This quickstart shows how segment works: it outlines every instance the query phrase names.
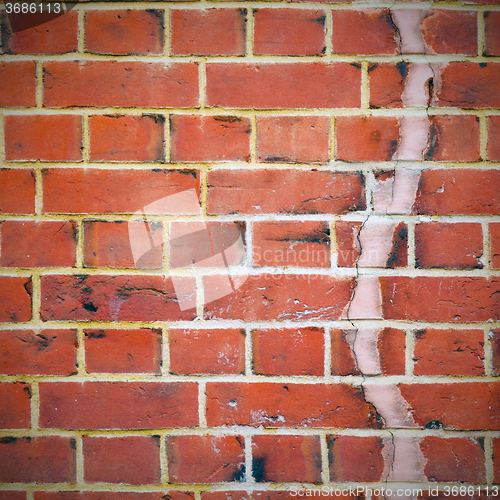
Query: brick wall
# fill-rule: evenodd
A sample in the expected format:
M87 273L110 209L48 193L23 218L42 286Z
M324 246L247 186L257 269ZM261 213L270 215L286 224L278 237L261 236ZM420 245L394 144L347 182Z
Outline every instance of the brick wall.
M306 2L81 2L64 15L26 30L14 30L5 11L2 15L0 197L0 500L292 500L296 488L321 489L330 497L383 498L382 493L362 488L392 488L393 498L427 498L426 487L460 486L453 498L494 498L500 475L500 128L500 2L468 0L461 2L318 3ZM351 497L334 489L360 487ZM421 495L399 488L422 487Z

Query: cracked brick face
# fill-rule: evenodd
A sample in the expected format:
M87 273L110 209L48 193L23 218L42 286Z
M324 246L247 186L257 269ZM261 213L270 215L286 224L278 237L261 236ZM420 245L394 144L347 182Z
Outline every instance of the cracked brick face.
M426 487L467 489L467 498L493 498L500 475L500 111L500 13L494 0L383 5L378 2L256 3L150 2L121 0L111 3L78 2L63 14L8 14L8 2L1 14L0 121L0 345L0 500L291 500L308 495L340 499L390 498L378 490L407 483L418 490L398 498L433 499ZM330 487L355 488L351 496Z

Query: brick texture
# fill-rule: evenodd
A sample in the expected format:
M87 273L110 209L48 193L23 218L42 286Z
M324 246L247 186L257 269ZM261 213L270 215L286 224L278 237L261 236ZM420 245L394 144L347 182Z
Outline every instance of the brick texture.
M500 471L500 0L365 2L324 0L208 1L84 0L66 4L62 12L10 13L37 7L33 2L4 3L0 13L0 475L0 500L295 500L299 497L318 496L339 500L388 500L391 496L421 500L493 500Z

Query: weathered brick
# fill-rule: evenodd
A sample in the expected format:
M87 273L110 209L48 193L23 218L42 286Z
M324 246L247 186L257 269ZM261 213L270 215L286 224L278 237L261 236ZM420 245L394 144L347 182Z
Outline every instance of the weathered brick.
M335 239L337 246L337 265L340 267L347 267L351 268L355 267L360 255L359 242L358 243L359 232L362 226L362 222L348 221L335 221Z
M20 322L29 321L32 315L31 308L32 285L31 278L21 277L16 277L0 276L0 322Z
M436 94L436 105L444 107L475 108L487 108L500 107L500 64L493 63L451 62L441 70L440 79L440 84Z
M160 162L164 160L164 117L156 115L128 116L114 115L108 116L97 115L89 117L90 141L90 161L123 161L146 162Z
M496 11L486 11L484 14L485 30L484 55L491 56L500 55L500 12Z
M0 107L30 107L36 105L36 72L35 61L15 61L11 62L0 62Z
M26 429L30 427L31 419L31 386L22 382L0 382L0 398L2 401L2 405L0 408L0 428L5 429ZM2 463L1 458L0 463Z
M208 382L206 387L207 401L206 417L208 426L241 425L272 427L334 427L377 428L379 425L375 419L373 406L365 401L360 389L350 385L338 384L255 383L233 382ZM332 408L331 401L336 402Z
M246 14L246 9L213 9L195 10L171 9L171 55L244 55L246 50L245 46Z
M436 329L428 328L422 330L418 330L415 334L414 365L414 374L419 375L441 375L472 376L485 374L484 361L484 330L478 330Z
M77 372L76 358L77 342L76 330L69 330L56 329L52 330L41 330L38 334L31 330L6 330L0 331L0 373L7 375L70 375Z
M430 169L422 172L412 212L419 215L495 214L500 212L500 170L487 170L465 169L454 170L436 169Z
M306 375L321 376L324 372L324 330L316 327L295 329L265 329L253 330L252 335L253 372L260 375ZM299 479L289 480L294 481Z
M481 223L452 223L430 222L428 223L420 223L415 226L415 266L422 268L444 268L467 269L482 268L483 240Z
M41 437L8 437L0 439L0 479L1 483L51 483L66 482L70 483L76 481L76 444L74 438L54 436L45 436Z
M73 11L66 12L64 16L60 16L42 24L36 25L20 31L11 30L6 12L2 11L1 21L2 27L2 52L9 54L59 54L76 51L78 48L78 11ZM36 16L40 16L39 12Z
M198 64L194 63L175 62L171 63L141 62L132 61L126 62L116 61L50 61L44 63L44 106L58 108L73 106L114 107L195 107L199 105Z
M185 435L181 436L167 436L167 451L169 479L173 483L213 483L239 481L244 480L245 468L244 439L240 436L194 436Z
M273 55L322 55L326 52L325 39L326 12L322 10L298 9L261 9L254 9L254 53L262 55L268 54Z
M198 426L198 385L191 382L87 382L83 383L69 382L40 382L40 427L59 429L152 429L175 427Z
M1 253L0 262L3 267L45 267L74 266L76 258L76 227L74 221L4 221L0 223L1 245Z
M319 436L281 436L261 435L252 437L252 470L254 479L258 482L298 482L321 483L321 445Z
M311 221L276 222L253 222L253 255L254 265L262 266L330 267L330 232L328 222Z
M490 266L495 269L500 269L500 223L489 223L490 243Z
M171 125L171 161L176 162L201 162L224 161L248 161L250 156L250 136L251 128L250 121L247 117L222 116L172 115L170 119Z
M186 204L174 204L169 202L168 197L175 194L194 189L199 194L199 175L197 170L168 170L164 169L144 170L114 170L55 168L43 170L44 195L43 200L43 209L45 213L133 213L144 210L149 214L195 214L199 212L199 205L191 207ZM134 189L129 188L133 185Z
M13 115L5 117L5 160L16 161L36 160L47 161L82 161L82 117L71 115Z
M257 116L257 160L263 162L306 163L314 163L327 162L329 158L329 147L330 143L329 130L330 117L322 116Z
M489 332L489 336L491 344L492 356L492 369L493 375L497 376L500 375L500 329L495 329Z
M383 439L377 436L366 436L362 437L354 436L329 435L327 438L329 457L330 480L338 482L352 481L359 482L363 481L370 482L377 482L382 478L382 474L384 470L384 460L382 455L382 451L384 447Z
M500 481L500 438L494 438L493 441L493 461L494 481L496 482Z
M161 330L144 328L131 330L99 329L85 329L85 365L88 373L152 373L156 374L160 373L161 361Z
M137 268L161 268L163 264L163 229L161 223L154 221L101 221L96 220L92 221L84 221L83 225L84 241L84 267ZM137 245L145 252L139 257L133 258L132 245ZM148 241L143 241L142 235L146 237Z
M402 384L398 385L401 395L407 402L411 410L412 416L418 426L441 425L446 429L469 430L498 430L500 426L500 383L492 382L463 382L457 387L455 383L429 384Z
M208 172L208 213L213 214L242 213L254 214L269 213L344 213L348 211L361 210L365 209L364 188L364 179L360 173L340 173L323 171L270 169L256 170L229 170L219 169Z
M372 9L368 10L332 10L332 49L334 54L373 54L394 55L398 53L398 45L396 39L396 33L391 18L389 9Z
M159 276L119 275L44 275L42 279L42 297L41 316L44 321L56 320L105 321L161 321L190 320L195 317L195 278L187 277L176 277L174 281L171 277Z
M218 268L242 265L246 256L244 240L245 236L245 222L189 221L170 222L169 243L169 258L171 267L218 267Z
M204 313L205 319L239 319L247 321L280 320L300 320L325 319L334 320L339 319L348 303L354 286L354 280L323 275L300 275L284 274L280 275L265 274L245 277L236 282L220 299L220 291L227 287L228 280L226 276L218 275L204 277L205 304Z
M495 277L489 279L477 277L380 277L382 296L382 306L385 319L396 319L408 321L453 322L496 321L500 316L500 279Z
M411 69L411 63L405 61L401 61L397 63L371 63L368 68L370 89L370 108L377 108L386 107L395 108L403 107L402 98L409 72Z
M245 368L245 331L240 329L206 329L186 330L173 328L168 331L170 359L170 372L177 374L232 374L243 373Z
M97 492L87 491L63 491L59 492L53 491L34 491L34 500L165 500L166 494L172 500L194 500L194 492L175 491L171 490L164 492L160 491L154 492L127 492L101 491Z
M500 161L500 116L489 116L487 119L488 132L487 155L488 160Z
M88 10L85 16L85 50L92 53L121 55L136 54L161 54L163 50L163 12L159 10L124 10L96 11Z
M277 109L282 108L348 108L360 106L360 84L361 75L359 67L348 63L265 63L253 64L231 63L209 63L206 68L207 84L207 106L213 107Z
M389 375L405 375L405 351L406 345L405 331L393 328L387 327L375 332L375 342L370 348L375 351L373 356L378 362L378 366L375 370L372 365L370 373L366 373L364 364L355 356L351 345L357 339L359 343L358 335L361 336L356 330L349 330L333 329L331 333L331 374L337 376L359 375L362 371L364 375L374 375L378 374Z
M159 436L140 436L106 437L83 436L84 481L91 483L100 482L134 484L156 484L161 482L160 463Z
M396 117L369 116L365 117L359 116L346 116L336 118L335 127L336 149L336 158L340 160L351 161L390 161L397 149L399 138L399 123Z
M29 214L34 213L35 203L35 177L33 169L0 169L0 184L2 188L0 191L0 213Z
M26 500L27 498L27 492L22 491L6 490L2 490L4 491L0 491L0 500Z

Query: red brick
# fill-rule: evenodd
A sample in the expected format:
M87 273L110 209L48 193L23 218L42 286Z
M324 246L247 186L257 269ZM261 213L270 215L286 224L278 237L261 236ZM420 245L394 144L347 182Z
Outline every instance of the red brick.
M368 375L380 374L387 375L405 375L405 347L406 341L405 332L398 329L388 327L380 329L377 334L375 347L380 370L376 373L369 373ZM348 340L349 336L351 341L355 339L357 335L357 330L349 330L333 329L331 332L331 369L332 375L338 376L359 375L360 371L357 365L357 361Z
M1 241L1 255L0 262L3 267L47 267L74 266L76 258L76 229L75 222L69 221L4 221L0 223Z
M177 374L233 374L244 373L245 365L245 331L240 329L198 329L194 330L170 329L168 333L170 357L170 372Z
M253 258L255 266L277 266L320 267L326 268L330 267L330 232L328 223L324 222L309 221L277 222L253 222Z
M166 63L126 61L50 61L44 63L44 106L59 108L73 106L116 107L197 107L199 103L198 63L180 62Z
M159 436L96 437L92 436L83 436L84 480L90 483L100 482L134 484L156 484L161 482L160 465Z
M360 173L301 170L268 169L256 170L225 170L221 169L208 172L208 192L207 209L209 214L245 213L249 214L278 213L304 214L309 213L327 213L334 214L365 209L364 189L364 179Z
M424 470L425 474L430 481L443 482L449 482L472 483L476 484L485 482L486 477L484 452L480 443L476 440L469 438L451 438L445 439L435 436L426 436L421 440L420 447L424 456L427 460Z
M329 148L330 144L329 129L330 118L326 116L257 116L257 160L264 162L309 163L320 163L329 161Z
M332 10L332 51L336 54L373 54L394 55L398 53L398 45L396 39L396 33L391 18L389 9L372 9L368 10Z
M0 322L21 322L28 321L32 318L31 306L32 284L31 277L16 277L0 276Z
M326 14L324 10L290 9L254 9L254 53L260 55L321 55L325 53L325 32Z
M477 13L473 11L431 10L427 14L420 26L420 32L426 46L426 52L433 54L454 54L477 55Z
M249 500L254 497L251 494L255 492L240 491L236 491L233 490L229 491L214 491L210 492L206 491L201 492L201 500Z
M107 116L96 115L89 118L90 138L90 161L125 161L148 162L159 162L164 160L164 117L156 115L128 116L113 115Z
M493 461L494 481L499 483L500 479L500 438L494 438L493 441Z
M166 496L172 500L194 500L194 493L190 492L177 491L157 492L125 492L101 491L97 492L87 491L64 491L60 492L50 491L35 491L34 496L35 500L165 500Z
M252 331L253 357L253 372L260 375L306 375L321 376L324 372L324 331L320 328L311 327L298 329L264 329ZM305 481L305 479L289 479L293 481Z
M175 283L170 277L162 276L120 275L115 276L103 275L42 275L42 297L41 316L44 321L56 320L105 321L173 321L195 319L194 300L195 278L185 277L177 277ZM183 298L186 293L190 296L189 300Z
M156 202L161 201L168 196L189 190L195 190L199 194L199 176L197 170L169 170L163 169L145 170L141 169L133 170L111 170L62 168L42 170L44 191L43 206L44 213L133 213L146 209L146 213L157 213L161 215L168 213L184 213L188 214L199 213L199 207L169 206L168 211L164 208L165 204L155 208L147 206Z
M121 55L136 54L161 54L163 50L163 12L159 10L127 10L91 11L85 13L85 50L92 53Z
M489 332L489 336L491 344L492 356L492 369L493 375L497 376L500 375L500 329L496 329Z
M278 275L265 274L253 276L243 277L244 282L239 281L220 298L220 291L227 286L228 278L222 275L204 276L205 303L204 314L205 319L238 319L246 321L282 320L338 320L351 297L354 286L354 280L323 275L300 275L284 274Z
M274 427L334 427L377 428L379 425L375 419L373 407L364 400L361 389L345 384L319 384L218 382L208 382L206 387L207 401L207 409L206 413L208 426L239 425Z
M436 105L445 107L476 108L487 108L500 107L500 64L490 63L456 62L451 62L441 70L440 79L440 84L436 96Z
M487 152L487 156L488 160L500 161L500 116L487 116L488 135Z
M54 436L46 436L42 437L8 437L0 439L0 482L5 483L51 483L66 482L70 483L76 481L76 444L74 438Z
M161 329L145 329L124 330L104 329L96 330L85 330L85 360L87 373L152 373L156 374L160 373L161 361Z
M429 142L427 149L424 154L424 159L431 161L480 161L479 128L479 122L478 117L469 115L468 116L450 115L438 115L430 117ZM465 136L468 140L463 140Z
M384 470L384 460L382 454L384 443L381 437L375 436L366 436L362 437L354 436L347 436L331 435L327 437L329 457L330 480L338 482L375 482L380 481Z
M217 9L193 10L171 9L171 55L245 55L246 31L246 9Z
M153 429L175 427L198 426L198 385L191 382L173 382L169 383L157 382L40 382L40 427L59 429Z
M242 436L171 436L167 437L167 452L169 476L169 481L173 483L214 483L238 481L244 480L245 468L244 441Z
M380 277L384 319L398 319L408 321L450 322L497 321L500 316L500 279L495 277L489 279L477 277Z
M407 402L411 410L412 415L417 425L422 426L437 422L446 429L469 430L500 430L500 383L490 382L469 382L471 383L415 384L402 384L398 386L402 396Z
M82 117L71 115L12 115L5 117L5 160L73 161L82 161Z
M428 223L420 223L415 226L415 251L416 267L425 268L442 268L469 269L482 268L483 264L480 260L483 253L483 243L482 228L480 223L451 223L432 222Z
M298 490L290 489L285 491L267 489L269 490L242 491L215 491L211 492L203 491L201 494L201 500L292 500L298 496ZM328 490L322 490L321 497L333 499L354 500L363 500L364 498L363 494L356 495L356 491L354 488L354 493L350 495L348 489L343 495L340 489L334 490L334 489L326 491Z
M169 245L169 257L171 267L228 267L241 265L245 259L246 255L244 239L245 235L245 222L190 221L170 222Z
M455 169L451 170L440 169L424 170L420 176L418 191L413 208L413 214L426 215L495 214L500 212L500 170Z
M377 108L386 107L395 108L403 107L402 98L409 71L411 70L411 63L404 61L396 63L371 63L368 68L370 89L370 108ZM383 117L377 117L379 120Z
M42 330L38 334L30 330L4 330L0 332L0 373L7 375L70 375L76 373L77 369L76 351L77 347L77 338L75 330Z
M206 68L207 84L207 106L213 107L277 109L278 108L348 108L360 106L361 73L359 67L348 63L303 63L264 63L254 64L232 63L209 63Z
M484 332L481 330L427 329L416 331L414 358L414 374L419 375L441 375L472 376L485 374L484 361Z
M360 254L360 249L361 243L359 239L359 233L363 224L361 222L341 221L336 221L335 225L337 249L337 265L340 267L356 267ZM392 234L391 248L383 267L390 268L407 267L408 241L408 229L405 223L401 222L396 225ZM363 264L363 267L369 267L373 264ZM367 252L370 253L370 247Z
M387 161L391 160L397 148L399 140L399 123L397 117L369 116L365 117L359 116L346 116L336 118L335 132L336 142L336 158L340 160L351 161Z
M500 223L489 223L490 243L490 266L494 269L500 268Z
M27 498L27 493L22 491L16 491L2 490L4 491L0 491L0 500L26 500Z
M485 29L484 55L491 56L500 55L500 12L496 11L486 11L484 15Z
M31 417L31 386L22 382L0 382L0 399L2 402L0 409L0 428L5 429L26 429L30 427ZM2 463L0 458L0 464Z
M72 11L66 12L64 16L60 16L42 24L36 25L21 31L11 31L6 13L2 11L2 52L10 54L59 54L77 51L78 47L78 11Z
M163 246L163 231L161 223L154 221L138 221L84 221L83 225L84 237L84 267L93 267L136 268L144 269L151 268L161 268L163 264L162 252ZM136 261L132 252L131 242L135 239L145 253ZM131 236L136 234L148 237L147 243L142 241L139 237ZM152 241L155 246L150 246Z
M34 213L35 203L35 176L32 169L0 169L0 184L2 188L0 191L0 213L29 214Z
M35 61L16 61L12 62L0 62L0 106L5 107L31 107L36 105L36 76Z
M351 268L355 267L360 255L358 239L359 231L362 226L362 222L342 221L335 221L335 227L337 250L337 265L340 267L347 267Z
M281 436L261 435L252 437L252 470L254 479L258 482L298 482L321 483L321 445L319 436Z
M171 161L176 162L201 162L224 161L248 161L250 156L250 138L251 126L249 118L232 116L208 116L186 115L173 115L171 119Z

